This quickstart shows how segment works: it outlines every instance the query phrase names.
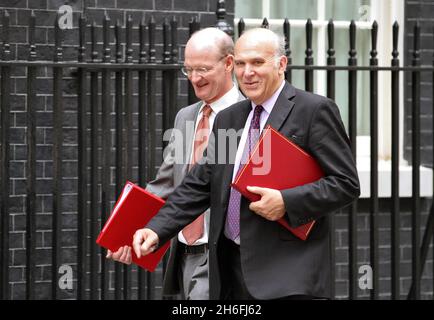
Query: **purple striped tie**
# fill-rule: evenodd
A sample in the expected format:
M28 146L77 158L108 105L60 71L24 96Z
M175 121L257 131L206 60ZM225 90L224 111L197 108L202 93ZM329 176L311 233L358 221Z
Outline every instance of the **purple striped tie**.
M238 237L240 233L240 212L241 194L235 189L231 188L230 196L229 201L225 228L226 234L230 239L234 241ZM257 105L254 110L254 114L251 121L247 139L243 152L240 163L237 173L241 170L243 166L247 161L253 148L256 144L259 139L260 133L260 116L264 108L260 105Z

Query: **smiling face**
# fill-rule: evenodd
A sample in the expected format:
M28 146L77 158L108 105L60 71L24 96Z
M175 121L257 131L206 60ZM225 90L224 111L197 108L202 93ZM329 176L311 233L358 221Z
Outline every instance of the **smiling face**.
M217 100L232 88L231 74L233 67L233 56L229 55L223 56L218 48L215 44L204 44L201 42L194 40L187 43L185 51L185 58L184 65L186 68L194 70L188 77L194 89L196 97L204 101L209 104ZM206 69L206 72L197 72L198 69Z
M278 39L275 34L268 30L264 29L251 30L242 35L236 43L235 48L235 56L234 60L235 68L235 74L242 92L251 100L256 104L261 104L272 96L274 92L278 89L284 78L284 71L286 70L287 60L286 56L278 54Z

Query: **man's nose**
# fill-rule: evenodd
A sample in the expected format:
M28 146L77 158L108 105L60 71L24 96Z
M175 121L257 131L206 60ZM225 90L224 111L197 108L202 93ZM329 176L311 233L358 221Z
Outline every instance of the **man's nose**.
M193 70L190 76L190 78L191 82L195 83L196 82L200 80L201 80L202 76L197 72L194 70Z
M246 64L244 70L244 72L245 76L249 76L253 75L254 71L254 69L252 65L248 64Z

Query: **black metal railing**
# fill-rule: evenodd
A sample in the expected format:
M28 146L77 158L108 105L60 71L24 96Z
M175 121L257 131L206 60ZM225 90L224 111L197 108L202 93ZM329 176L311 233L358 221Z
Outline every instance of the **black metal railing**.
M414 39L413 55L411 66L400 66L398 47L399 27L397 22L393 23L392 32L393 46L391 66L378 66L377 41L378 23L374 20L371 30L371 46L369 66L361 66L357 64L356 38L356 26L353 20L349 26L348 66L336 66L334 43L334 25L331 19L328 24L327 29L328 41L327 66L314 65L312 45L312 23L309 18L306 23L305 65L292 65L290 34L290 25L288 19L284 19L281 31L285 38L286 54L289 61L285 79L292 80L292 70L305 70L305 90L313 92L314 71L325 70L327 74L327 96L334 100L336 92L336 71L348 71L348 133L351 141L354 158L357 159L357 111L360 106L357 105L357 86L358 72L368 71L370 82L369 92L370 122L370 184L369 247L373 289L369 291L371 299L379 299L379 213L379 171L378 164L379 156L378 147L379 143L378 100L378 71L391 72L391 197L390 220L391 239L390 243L391 259L391 299L400 299L402 284L400 284L400 229L400 215L399 176L400 157L399 152L400 142L399 138L400 122L399 116L400 94L400 78L402 73L411 74L412 92L411 98L412 122L411 128L412 140L411 156L412 176L412 205L411 214L412 218L411 229L412 264L411 287L408 293L408 299L421 299L421 278L433 232L434 216L432 204L421 245L420 240L421 236L420 173L421 162L420 155L421 144L420 139L421 127L420 100L421 102L420 85L421 73L433 73L434 67L420 64L420 26L417 21L413 31ZM358 260L357 201L348 208L348 277L349 299L358 299ZM238 35L242 34L246 28L245 21L241 18L238 23ZM336 226L333 215L330 219L330 226L333 234ZM334 279L335 257L333 252L331 261L332 265L332 279ZM269 28L269 21L264 17L260 27ZM335 240L333 235L330 239L331 248L335 248ZM334 281L331 294L335 293Z
M52 61L38 61L35 43L35 16L32 11L29 22L29 52L27 61L10 60L9 15L5 10L2 23L1 98L1 229L1 300L10 298L9 277L10 183L10 129L12 124L10 120L11 70L24 66L27 70L27 110L26 115L27 139L26 184L26 299L35 299L36 257L35 242L37 229L36 200L37 135L36 88L38 68L52 68L53 82L51 90L53 98L53 131L52 158L53 162L52 193L51 298L56 299L60 298L58 283L62 244L63 167L64 157L62 150L64 121L63 90L63 75L66 69L71 69L77 84L77 139L78 143L77 226L77 292L76 299L107 299L109 289L109 263L105 258L105 251L95 245L95 240L111 209L111 202L119 195L125 180L133 179L133 166L138 165L138 182L143 185L155 175L157 130L156 125L156 109L158 104L163 106L163 129L169 129L177 111L178 87L178 72L181 66L178 62L177 23L175 19L163 22L163 58L157 61L155 37L157 33L155 20L151 18L146 24L143 20L138 29L140 46L139 60L133 60L132 37L135 30L130 16L124 29L118 21L114 27L106 16L103 22L102 56L98 50L97 32L101 29L93 22L90 26L82 15L79 20L79 43L76 61L63 61L62 39L65 31L60 29L57 16L54 25L54 52ZM131 299L131 267L115 264L115 298ZM154 275L138 269L138 299L155 299ZM133 122L136 116L133 112L135 83L138 87L138 135L132 131L137 127ZM115 192L110 179L112 166L115 165ZM112 56L110 39L114 33L116 53ZM157 95L156 84L162 82L161 94ZM91 57L86 56L89 40L91 44ZM134 158L134 149L138 149L138 162ZM114 112L115 116L114 126L110 118ZM114 144L112 137L113 130L115 134ZM121 41L125 35L125 44ZM110 159L116 159L114 165ZM87 284L86 273L89 277Z
M95 245L95 240L110 211L112 202L120 192L125 180L136 177L141 186L155 175L157 142L162 139L157 133L157 107L162 106L162 131L171 127L176 113L179 83L178 72L181 66L178 60L177 20L164 21L161 29L163 47L161 60L157 58L156 43L157 26L153 17L134 28L132 20L128 18L124 28L118 21L114 26L106 16L101 29L81 16L79 20L79 41L76 61L63 61L62 38L67 31L60 29L56 18L54 33L55 44L52 61L38 60L35 38L35 15L31 14L29 22L29 48L27 60L11 60L9 32L9 14L5 11L2 20L2 42L0 66L1 114L0 203L1 225L0 299L10 299L10 206L11 120L12 70L24 67L27 73L26 86L27 107L26 116L26 220L25 239L26 257L25 278L27 299L36 299L37 217L37 117L36 107L37 93L37 74L42 67L52 70L52 87L48 93L53 95L53 137L51 158L53 165L51 192L52 199L51 286L51 299L63 298L58 285L62 243L63 185L64 104L63 89L65 70L71 70L76 85L77 113L77 249L75 259L77 270L75 299L106 299L112 296L116 299L131 299L132 267L114 264L113 288L109 288L111 263L105 259L105 252ZM391 73L391 204L390 212L391 216L391 298L400 299L400 261L399 134L400 79L404 73L410 73L412 84L412 156L413 178L412 217L412 286L408 298L420 299L420 279L432 234L434 215L431 209L425 234L420 244L421 213L419 183L420 153L420 76L423 71L434 75L434 66L421 66L420 55L420 28L417 24L414 30L414 52L411 66L400 66L398 47L398 23L393 24L393 46L391 66L378 66L377 40L378 24L374 21L371 32L372 43L369 66L358 65L356 46L356 30L354 21L349 26L349 42L348 65L336 66L333 20L329 21L327 28L328 37L327 66L314 65L312 41L312 23L309 19L306 24L305 65L292 65L290 20L285 19L282 26L288 60L286 79L292 80L292 70L304 70L305 90L314 90L315 71L324 70L327 75L327 96L334 100L336 95L336 72L348 72L348 127L354 155L356 159L358 73L368 71L370 78L371 177L370 182L370 261L373 271L372 299L379 298L379 248L378 221L379 217L378 136L378 75L379 71ZM347 209L348 223L348 267L349 299L357 299L358 258L357 215L359 206L355 203ZM155 275L137 269L137 299L155 299ZM139 45L138 59L134 60L132 41L134 33L138 33ZM195 18L189 23L190 33L201 28L199 21ZM191 85L188 90L188 102L196 101ZM242 18L238 24L238 35L246 29ZM331 231L335 231L335 219L330 217ZM102 29L102 50L97 36ZM335 239L331 236L331 247L335 249ZM268 22L265 18L261 26L268 27ZM335 258L333 254L331 263L334 271ZM157 88L159 82L161 87L161 95ZM137 176L133 171L136 166L138 170ZM114 37L114 47L110 41Z
M412 221L411 225L412 235L412 264L411 287L408 294L408 299L420 299L421 288L420 281L423 268L426 260L428 248L432 238L434 218L432 204L421 247L420 240L421 236L420 175L420 168L421 164L420 153L421 144L420 139L420 103L421 99L420 88L420 81L421 73L425 72L433 74L434 68L426 65L422 66L420 59L420 26L417 21L413 31L414 39L413 57L411 66L400 66L398 47L399 26L397 22L393 23L392 32L393 46L391 66L378 66L377 51L377 42L378 24L374 20L371 30L371 56L369 66L357 66L357 53L355 48L356 38L356 26L352 20L349 27L349 47L348 66L336 66L334 43L334 29L333 20L329 21L327 28L328 34L327 66L316 66L313 61L312 40L312 23L309 19L306 23L306 50L305 65L294 66L289 63L286 78L291 79L291 70L305 70L305 90L313 91L314 70L327 70L327 96L335 100L335 71L348 71L348 106L349 112L348 127L354 158L357 159L356 149L357 133L357 71L370 71L370 134L371 138L370 203L370 223L369 234L370 263L373 273L373 288L370 292L371 299L379 299L379 246L378 223L379 216L378 163L378 71L391 72L391 165L391 242L390 246L391 254L391 299L399 299L402 285L400 283L400 234L399 159L399 133L400 73L411 73L412 91L411 97L412 105L411 124L412 140L411 158L412 172L412 207L411 211ZM349 299L357 299L358 271L357 250L358 246L357 235L357 201L349 207L348 218L348 235L349 251L348 269ZM287 18L283 23L283 34L286 38L288 62L292 60L289 37L290 27ZM245 30L245 23L241 18L238 24L239 35ZM268 29L268 21L264 18L261 26ZM331 230L334 231L334 218L331 216ZM330 247L335 248L333 236ZM335 266L333 253L332 262L332 271Z

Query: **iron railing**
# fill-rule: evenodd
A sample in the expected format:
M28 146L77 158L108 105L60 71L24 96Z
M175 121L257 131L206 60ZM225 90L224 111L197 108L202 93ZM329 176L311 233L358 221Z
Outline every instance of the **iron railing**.
M124 29L118 21L114 27L106 16L103 22L103 34L102 57L98 51L97 28L95 22L90 26L82 15L79 20L79 41L77 61L63 61L62 38L65 31L60 29L57 17L54 24L54 55L52 61L38 61L35 43L35 14L31 14L29 22L29 55L27 61L11 61L9 47L9 16L6 10L2 20L3 42L1 69L1 153L1 227L1 299L9 299L9 241L10 219L9 211L10 169L10 127L11 69L24 66L27 70L27 106L26 217L26 299L35 299L36 252L35 248L37 227L36 204L36 148L36 85L38 68L51 68L53 73L52 93L53 97L53 146L52 213L51 298L59 298L58 273L61 255L62 225L63 156L62 152L63 136L63 71L72 67L77 83L78 180L77 241L77 298L106 299L108 292L109 275L104 250L96 246L95 240L111 209L111 204L127 179L133 180L134 148L138 148L138 183L143 185L154 176L156 163L156 105L163 105L163 131L170 128L177 110L178 72L181 66L178 62L177 23L175 19L163 22L163 58L157 61L155 38L157 33L155 21L152 17L148 23L143 22L138 26L140 49L138 62L133 60L132 37L135 30L130 16ZM131 267L115 264L115 298L130 299ZM138 269L138 298L143 299L155 299L154 280L150 273ZM138 92L138 131L136 146L133 140L133 98L134 92ZM115 159L115 192L112 192L110 177L111 159ZM116 52L114 59L111 51L110 33L115 35ZM88 31L90 31L91 51L90 59L86 56ZM162 84L161 96L157 98L156 85L159 80ZM111 125L110 113L115 113L116 123ZM111 111L112 95L115 101L115 110ZM115 130L115 144L112 143L111 132ZM85 273L89 273L89 285L85 283ZM90 113L90 127L87 121ZM126 43L121 43L124 35ZM133 88L136 83L139 90ZM87 264L87 255L91 258Z
M306 50L305 65L300 66L288 65L286 79L292 79L291 70L305 70L305 90L313 92L314 75L313 70L325 70L327 74L327 96L334 100L336 91L335 71L348 71L348 106L349 110L348 125L348 131L354 158L357 159L356 149L357 135L357 71L368 71L370 75L370 147L371 151L370 188L370 264L373 274L373 288L370 292L371 299L379 299L379 246L378 223L379 216L378 143L378 71L387 71L391 73L391 134L392 140L391 165L391 196L392 204L390 213L391 221L391 299L400 299L400 264L401 260L400 247L400 223L399 168L400 164L399 151L399 136L400 124L399 115L400 93L400 72L410 73L412 85L411 100L411 115L412 123L411 127L412 145L411 159L412 173L412 220L411 224L412 238L412 277L411 287L408 293L408 299L420 299L421 290L420 281L428 250L432 237L434 220L433 205L432 203L421 247L420 169L421 165L420 152L421 145L420 141L421 127L420 103L421 99L420 88L421 73L426 72L434 74L434 66L421 66L420 55L420 23L416 23L413 30L414 42L412 61L411 66L400 66L398 47L399 27L397 21L393 25L393 46L391 66L378 66L377 51L377 43L378 23L374 20L371 30L371 37L372 41L369 66L357 66L356 35L355 21L351 21L349 28L349 53L347 66L336 66L334 43L334 24L330 19L327 30L328 36L327 66L314 66L312 44L312 23L309 18L306 23ZM348 266L349 299L357 299L358 277L357 244L357 200L348 208L348 237L349 243L348 254L349 258ZM283 23L283 32L287 46L286 50L289 63L291 62L290 33L289 20L285 19ZM242 18L238 21L238 30L241 35L246 27ZM332 250L332 279L334 279L335 259L334 250ZM330 216L330 225L333 235L335 230L334 217ZM260 27L266 28L270 27L265 17ZM334 235L330 240L331 248L335 248Z
M26 262L26 299L38 298L35 294L37 212L36 167L37 162L36 125L36 84L38 68L50 68L53 73L53 131L52 156L53 166L52 195L51 298L60 298L58 284L62 234L63 122L63 70L72 69L77 86L78 180L77 189L77 289L75 299L107 299L110 293L109 282L109 267L102 249L95 245L95 240L110 211L111 203L120 192L125 180L133 178L133 166L138 163L138 184L143 185L155 175L157 134L156 107L162 105L162 131L171 128L177 109L179 57L177 38L177 20L163 22L163 54L161 61L157 59L155 46L156 24L153 18L134 29L131 18L127 19L126 26L122 27L119 22L113 26L107 16L103 22L103 36L102 55L98 51L96 23L89 24L83 16L79 18L79 42L76 61L63 61L62 36L65 31L60 29L56 18L54 35L55 39L53 61L38 61L35 43L35 15L31 15L29 22L29 45L28 60L11 60L9 32L9 15L5 11L2 22L1 77L1 154L0 178L1 250L0 299L10 299L9 276L10 184L11 73L14 68L23 67L27 70L27 100L26 125L27 129L26 188L26 227L25 234ZM378 219L379 215L378 166L378 71L391 72L392 166L391 183L391 298L400 298L400 265L399 130L400 78L404 72L411 74L412 84L412 156L413 178L412 217L412 286L408 298L420 299L420 279L433 230L434 214L432 208L421 247L420 242L420 156L420 76L422 72L434 73L434 67L420 65L420 28L417 23L414 30L414 45L412 66L400 66L398 47L398 23L393 24L393 46L391 66L378 66L377 51L377 22L373 23L371 33L372 43L369 66L359 66L355 47L356 31L354 22L350 23L348 66L336 66L333 20L328 23L327 66L314 65L312 42L312 24L309 19L306 24L306 50L305 65L292 65L290 33L290 22L285 18L282 29L286 42L286 52L289 63L285 78L291 82L293 70L305 70L305 90L313 91L314 70L325 70L327 74L327 96L334 100L336 93L336 71L348 72L349 132L353 154L356 159L357 95L358 72L370 73L371 180L370 185L370 254L374 287L371 291L371 299L377 299L379 278L378 268L379 250ZM349 254L349 299L357 299L357 279L358 271L357 202L348 208ZM131 299L131 267L114 264L114 299ZM155 299L155 276L138 269L138 299ZM133 60L132 35L138 30L140 43L138 60ZM195 17L190 23L190 33L201 28ZM134 91L138 93L137 114L132 111ZM244 31L245 26L243 19L238 22L238 35ZM111 52L110 37L113 33L115 41L115 53ZM156 84L161 80L162 96L156 94ZM188 97L189 102L195 101L194 94L190 85ZM110 181L111 169L114 169L114 184ZM86 54L89 40L91 44L90 57ZM335 228L333 216L331 222L332 235ZM267 27L269 22L265 18L261 26ZM115 115L115 122L111 123L110 113ZM330 247L336 248L333 235ZM332 271L336 258L332 255ZM137 149L137 160L132 157ZM121 40L125 34L125 44Z

